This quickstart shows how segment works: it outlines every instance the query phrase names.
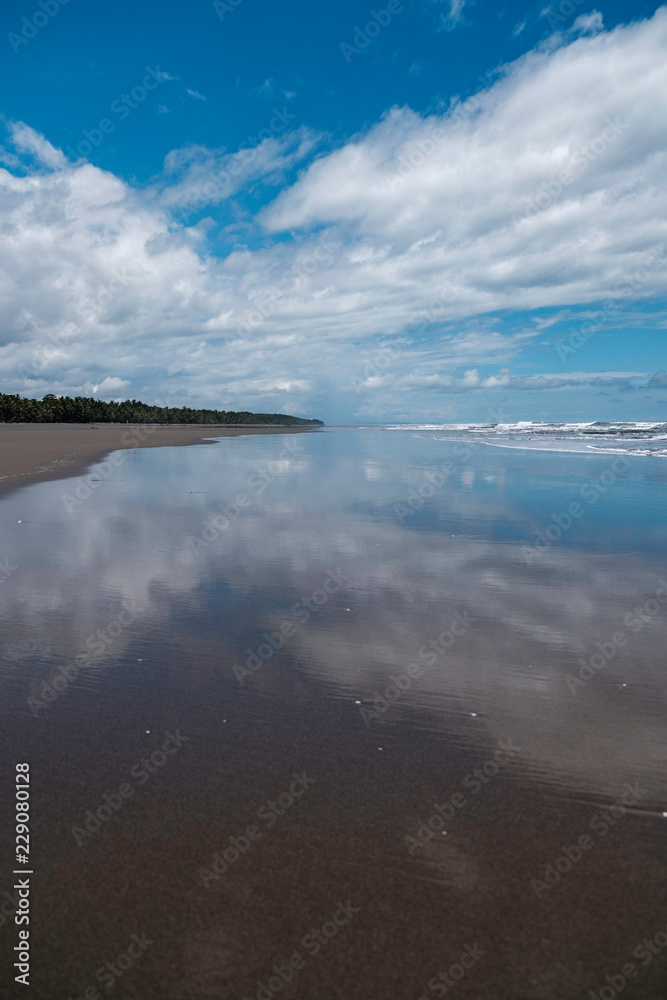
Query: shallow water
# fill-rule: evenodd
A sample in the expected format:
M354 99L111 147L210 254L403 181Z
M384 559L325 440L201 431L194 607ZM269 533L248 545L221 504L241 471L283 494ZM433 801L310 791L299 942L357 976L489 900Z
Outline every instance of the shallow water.
M225 439L216 445L123 452L117 464L92 471L89 485L63 480L24 489L0 502L3 746L10 795L15 760L31 764L32 983L50 997L80 997L87 989L126 1000L203 1000L433 997L535 1000L597 996L629 962L637 968L623 996L654 1000L665 996L667 953L640 950L665 929L667 803L664 652L667 635L667 465L661 457L499 448L416 429L403 431L329 429L311 434ZM125 971L116 963L134 936L149 942ZM8 968L17 930L7 918L0 928ZM4 890L11 893L13 860L5 847Z

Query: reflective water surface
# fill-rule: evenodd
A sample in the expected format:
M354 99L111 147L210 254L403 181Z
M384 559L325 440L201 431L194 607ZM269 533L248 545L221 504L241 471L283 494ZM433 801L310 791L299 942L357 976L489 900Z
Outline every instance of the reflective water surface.
M627 998L657 1000L665 995L667 956L656 943L666 929L667 731L665 726L667 611L667 465L661 457L516 450L408 431L328 429L308 434L226 439L207 446L126 452L115 469L23 489L0 502L2 744L10 794L16 760L31 764L32 983L48 997L195 1000L453 997L514 1000L590 997L621 986ZM0 935L8 963L17 936L7 905ZM5 853L3 900L11 900L13 857Z

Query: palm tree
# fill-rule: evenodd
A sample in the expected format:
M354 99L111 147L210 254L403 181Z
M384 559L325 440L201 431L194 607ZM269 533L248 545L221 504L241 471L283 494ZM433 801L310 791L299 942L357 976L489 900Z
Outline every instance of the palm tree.
M50 422L85 423L95 421L104 422L208 424L269 424L281 426L323 426L322 420L306 419L283 414L254 414L247 411L237 412L206 409L176 408L152 406L133 399L118 403L83 397L72 398L48 393L40 400L23 398L18 395L0 394L0 422Z

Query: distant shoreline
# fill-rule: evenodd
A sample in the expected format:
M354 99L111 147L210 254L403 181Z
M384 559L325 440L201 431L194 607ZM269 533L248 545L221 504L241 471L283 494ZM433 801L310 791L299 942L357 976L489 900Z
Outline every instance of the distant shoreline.
M320 428L311 426L186 424L36 423L0 423L0 499L20 488L38 482L76 477L83 474L93 465L117 450L216 443L214 438L256 434L277 434L311 432Z

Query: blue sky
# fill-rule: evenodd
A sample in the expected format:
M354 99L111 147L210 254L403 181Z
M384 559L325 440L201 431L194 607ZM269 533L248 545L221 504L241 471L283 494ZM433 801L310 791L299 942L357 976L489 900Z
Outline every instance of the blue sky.
M667 393L664 345L667 247L665 177L667 8L622 2L488 3L469 0L393 0L373 6L351 0L329 5L254 0L85 4L82 0L7 0L2 9L0 202L5 234L1 255L0 391L37 396L50 392L315 415L329 422L664 418Z

